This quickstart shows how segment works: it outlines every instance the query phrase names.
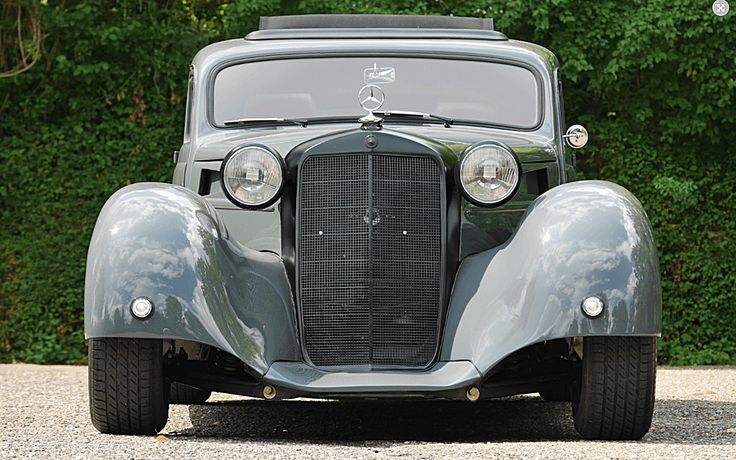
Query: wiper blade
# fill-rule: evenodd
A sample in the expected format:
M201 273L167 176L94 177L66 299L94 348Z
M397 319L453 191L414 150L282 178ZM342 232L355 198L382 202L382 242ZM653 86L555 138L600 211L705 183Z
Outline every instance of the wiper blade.
M224 126L236 126L255 125L262 124L260 125L271 124L296 124L305 127L309 124L309 120L282 118L242 118L244 119L229 120L224 122Z
M428 113L417 112L407 111L375 111L372 113L386 117L390 117L394 116L399 117L413 117L425 119L436 120L442 122L447 129L453 124L454 124L454 120L450 118Z

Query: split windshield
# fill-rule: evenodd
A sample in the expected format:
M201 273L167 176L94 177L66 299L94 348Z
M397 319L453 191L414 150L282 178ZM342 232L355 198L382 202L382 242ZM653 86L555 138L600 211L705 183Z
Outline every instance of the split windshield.
M287 118L310 119L351 116L359 117L365 114L358 100L358 92L366 84L377 84L386 96L381 111L410 111L431 113L454 119L458 123L466 121L533 130L541 120L540 87L533 73L524 67L508 64L463 60L395 57L332 57L271 60L238 64L222 69L215 78L213 111L215 124L221 126L227 121L248 118Z

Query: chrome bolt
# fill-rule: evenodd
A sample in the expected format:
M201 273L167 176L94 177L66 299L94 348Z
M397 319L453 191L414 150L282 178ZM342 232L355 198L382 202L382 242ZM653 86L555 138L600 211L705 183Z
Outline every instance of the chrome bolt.
M476 387L470 387L466 392L466 397L469 401L474 402L479 400L480 396L480 390Z
M270 400L274 399L276 396L276 390L273 386L269 385L266 385L263 389L263 395L265 399Z
M581 307L584 313L588 316L593 318L599 316L603 312L605 304L604 304L603 300L596 296L591 296L584 299Z
M145 319L149 317L153 312L154 307L152 301L145 297L136 297L131 303L130 308L131 312L136 318L141 319Z

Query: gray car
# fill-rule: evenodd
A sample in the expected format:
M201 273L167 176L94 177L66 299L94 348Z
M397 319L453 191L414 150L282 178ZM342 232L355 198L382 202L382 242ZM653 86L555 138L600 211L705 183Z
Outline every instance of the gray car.
M650 223L639 201L623 187L604 181L575 181L573 148L583 147L589 135L581 125L566 126L557 57L541 46L510 39L493 29L492 20L454 17L319 15L262 18L259 31L202 48L191 65L183 145L175 154L174 183L136 183L118 190L101 209L89 249L85 291L85 332L89 342L90 418L101 433L152 434L165 427L170 403L204 403L213 390L274 400L298 397L444 399L468 401L534 392L551 401L571 401L575 427L585 439L640 439L649 429L653 410L657 336L661 334L661 298L657 254Z

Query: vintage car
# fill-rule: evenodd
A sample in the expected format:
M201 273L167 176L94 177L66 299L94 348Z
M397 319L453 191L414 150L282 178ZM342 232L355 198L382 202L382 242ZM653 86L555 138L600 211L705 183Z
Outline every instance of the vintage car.
M581 125L566 129L558 61L548 49L512 39L493 29L492 19L365 15L305 15L262 18L260 31L205 47L193 60L189 81L183 144L174 156L173 184L138 183L121 188L107 201L98 218L89 249L85 291L85 332L89 342L89 387L92 424L103 433L153 434L165 427L170 403L203 403L213 390L274 400L301 397L336 399L432 398L470 401L537 391L547 401L571 401L574 425L584 439L639 439L649 430L653 410L657 336L661 333L661 299L657 256L651 226L639 201L623 187L604 181L575 181L573 148L583 147L589 135Z

